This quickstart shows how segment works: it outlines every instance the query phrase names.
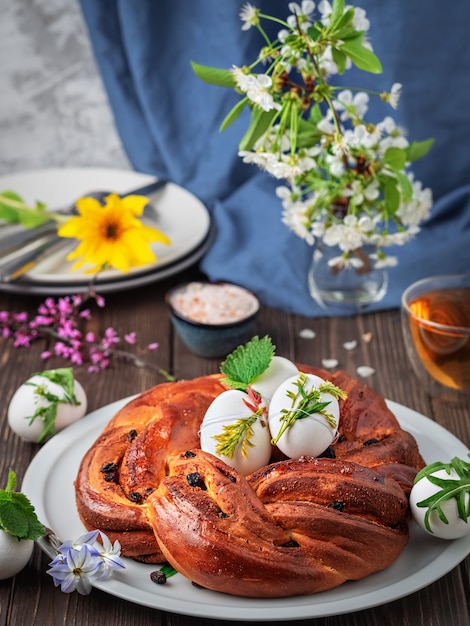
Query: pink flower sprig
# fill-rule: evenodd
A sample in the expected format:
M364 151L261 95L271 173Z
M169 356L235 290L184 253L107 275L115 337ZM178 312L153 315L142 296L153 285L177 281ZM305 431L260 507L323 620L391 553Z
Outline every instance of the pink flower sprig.
M85 294L61 297L56 300L50 297L40 304L35 317L30 317L27 312L16 313L4 310L0 312L0 336L6 339L12 339L14 347L29 347L33 342L50 337L56 340L51 349L44 351L40 356L45 360L54 356L58 356L76 365L88 364L88 372L97 373L108 368L114 358L131 362L135 365L155 369L168 380L175 380L169 373L150 362L144 360L136 354L118 346L124 343L130 346L138 346L137 334L134 330L121 336L113 327L108 327L101 336L91 331L83 331L84 322L92 320L91 310L85 305L94 301L98 307L103 308L106 300L94 291L92 286ZM149 343L146 348L150 353L158 348L158 343Z

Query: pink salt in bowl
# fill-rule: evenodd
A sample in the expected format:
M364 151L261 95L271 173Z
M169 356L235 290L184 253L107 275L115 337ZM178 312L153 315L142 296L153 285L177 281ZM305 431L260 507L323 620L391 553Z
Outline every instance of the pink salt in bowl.
M166 300L172 325L183 343L196 355L207 358L221 358L233 351L236 347L244 343L251 337L260 307L257 297L246 289L226 282L214 283L202 281L194 281L173 287L166 295Z

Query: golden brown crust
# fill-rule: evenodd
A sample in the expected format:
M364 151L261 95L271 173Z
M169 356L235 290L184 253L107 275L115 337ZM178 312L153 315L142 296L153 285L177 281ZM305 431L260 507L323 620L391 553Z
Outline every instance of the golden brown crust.
M159 483L165 472L165 459L167 454L184 450L199 445L198 431L202 417L215 396L224 390L216 375L200 379L157 385L128 403L113 417L96 441L86 453L80 465L75 484L77 510L85 526L89 529L99 528L107 534L113 534L121 543L123 555L134 558L138 556L149 562L159 563L164 560L147 517L145 499Z
M409 538L404 516L408 505L406 496L396 483L383 478L372 470L347 462L329 459L306 459L276 463L269 472L261 471L247 480L210 454L195 450L188 453L171 457L168 461L168 475L149 499L151 521L162 551L177 570L201 586L237 595L253 597L277 597L308 594L332 588L349 579L359 579L388 566L397 558Z
M75 483L77 509L87 529L101 528L112 540L120 539L123 555L154 564L168 559L175 568L202 586L238 595L270 597L311 593L337 586L347 579L362 578L391 564L407 542L408 494L417 470L425 465L413 436L404 432L382 398L366 385L343 372L330 373L313 367L299 366L303 371L314 373L337 384L349 394L342 404L338 441L323 454L328 458L275 461L283 457L275 452L271 464L245 479L213 456L199 451L199 428L208 406L224 389L219 375L159 385L140 395L118 411L83 458Z

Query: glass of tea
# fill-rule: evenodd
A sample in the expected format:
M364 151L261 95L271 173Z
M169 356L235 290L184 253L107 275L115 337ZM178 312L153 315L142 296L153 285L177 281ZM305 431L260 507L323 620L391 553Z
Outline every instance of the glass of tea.
M470 396L470 274L463 275L445 275L426 278L418 281L408 287L403 293L401 305L402 328L407 351L415 373L427 392L432 396L452 400L459 400Z

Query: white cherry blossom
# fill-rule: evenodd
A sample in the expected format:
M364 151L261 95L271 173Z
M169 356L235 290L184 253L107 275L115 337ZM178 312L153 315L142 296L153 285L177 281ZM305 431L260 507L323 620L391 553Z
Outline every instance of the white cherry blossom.
M243 23L242 30L248 30L259 22L258 15L258 10L251 4L247 2L240 11L239 16Z
M232 70L236 83L240 90L246 93L247 97L256 104L266 111L273 109L281 110L281 105L275 101L269 90L272 84L272 80L270 76L266 74L247 74L237 66L233 66Z
M341 112L340 119L344 121L355 118L354 117L362 119L368 110L369 95L364 92L359 92L353 95L351 90L347 89L340 92L337 97L334 103L335 109Z

